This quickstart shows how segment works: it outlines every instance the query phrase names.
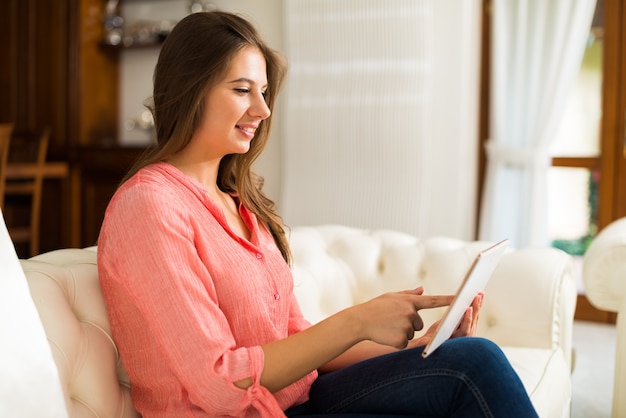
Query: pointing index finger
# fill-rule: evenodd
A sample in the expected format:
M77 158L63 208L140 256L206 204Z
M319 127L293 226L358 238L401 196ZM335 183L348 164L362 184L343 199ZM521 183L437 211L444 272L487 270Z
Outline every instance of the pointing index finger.
M415 299L415 307L417 310L421 309L430 308L434 308L438 307L447 306L451 304L454 297L453 295L433 295L431 296L417 296Z

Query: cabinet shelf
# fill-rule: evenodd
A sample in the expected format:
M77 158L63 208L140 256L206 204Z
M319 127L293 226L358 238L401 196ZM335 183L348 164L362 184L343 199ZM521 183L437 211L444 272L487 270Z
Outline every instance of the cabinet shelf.
M100 45L102 49L109 50L116 50L136 49L159 48L161 47L165 39L165 38L159 40L144 42L137 42L127 45L123 43L118 43L120 44L114 45L110 44L103 41Z

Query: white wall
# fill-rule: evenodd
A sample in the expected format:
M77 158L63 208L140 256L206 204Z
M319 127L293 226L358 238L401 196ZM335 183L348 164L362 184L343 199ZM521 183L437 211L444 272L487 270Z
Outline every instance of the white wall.
M472 239L474 231L477 161L477 139L480 26L480 0L436 0L434 10L436 45L434 69L435 74L433 110L433 136L428 155L434 166L431 199L436 211L431 211L428 219L429 227L428 235L446 235ZM158 55L158 49L132 49L122 51L120 123L119 131L122 144L146 143L149 139L143 132L126 130L124 124L143 110L142 102L152 94L152 71ZM284 54L284 40L283 3L290 0L213 0L212 4L219 9L241 13L255 23L269 44ZM275 114L275 122L271 142L255 168L264 177L266 193L281 206L283 139L282 101L279 100ZM188 13L188 0L125 0L121 11L127 22L137 19L178 19Z
M463 0L368 0L366 9L359 0L300 0L286 3L286 50L292 66L286 93L285 153L282 204L282 214L289 225L336 223L358 227L398 229L424 237L438 235L471 238L474 230L478 100L479 2Z
M431 214L430 234L454 236L466 239L473 238L475 234L476 204L477 199L479 98L481 25L481 0L436 0L434 13L437 44L434 63L435 81L434 91L433 130L435 134L431 150L431 159L436 162L436 174L432 197L435 201L436 213Z

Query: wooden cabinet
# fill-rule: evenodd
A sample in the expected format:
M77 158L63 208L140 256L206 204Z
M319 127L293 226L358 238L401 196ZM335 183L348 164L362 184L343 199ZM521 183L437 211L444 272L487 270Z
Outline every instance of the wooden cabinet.
M35 129L47 125L52 129L50 149L51 156L56 157L69 147L115 140L117 127L119 63L117 55L100 47L103 32L102 21L104 2L100 0L3 0L0 5L0 76L3 98L0 102L0 120L12 121L18 129Z
M131 163L141 150L119 148L117 135L119 100L119 61L117 50L102 47L104 6L106 2L102 0L2 0L0 7L0 122L13 122L16 128L24 130L50 127L51 133L48 160L68 162L70 175L66 179L46 181L42 214L41 252L64 247L93 245L108 200Z
M106 208L110 199L130 167L143 151L143 148L120 147L108 147L95 145L77 148L71 156L72 164L72 178L75 183L73 201L76 206L72 212L79 214L81 228L71 230L75 235L70 239L74 242L79 242L82 247L96 245L99 232Z

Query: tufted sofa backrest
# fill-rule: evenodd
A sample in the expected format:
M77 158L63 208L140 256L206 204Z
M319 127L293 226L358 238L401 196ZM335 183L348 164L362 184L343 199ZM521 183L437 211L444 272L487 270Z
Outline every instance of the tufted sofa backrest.
M64 249L43 254L21 262L29 285L31 294L46 332L59 373L69 416L73 418L101 417L122 418L139 417L130 400L129 380L121 364L117 350L112 338L108 319L97 275L96 253L93 249Z
M419 238L409 234L391 230L369 230L337 225L323 225L311 227L299 227L292 230L289 238L293 254L294 290L304 315L314 323L342 309L372 298L384 292L405 290L423 286L427 294L455 294L466 271L478 252L491 244L487 242L469 241L445 237ZM555 346L563 347L566 358L570 359L571 327L559 320L573 317L573 305L567 301L558 301L562 291L566 290L568 298L576 294L575 283L571 280L570 257L558 250L551 248L528 248L520 250L509 249L496 268L485 290L486 295L479 319L478 334L503 346L537 347L548 348ZM419 311L426 326L440 318L445 308L438 308Z
M392 230L368 230L339 225L324 225L312 227L300 227L292 229L289 239L293 255L294 290L304 315L314 323L346 307L369 300L385 292L400 291L423 286L428 294L454 294L466 269L479 251L487 247L488 243L462 241L448 238L436 238L422 240L412 235ZM431 323L441 316L444 308L421 311L425 324Z

